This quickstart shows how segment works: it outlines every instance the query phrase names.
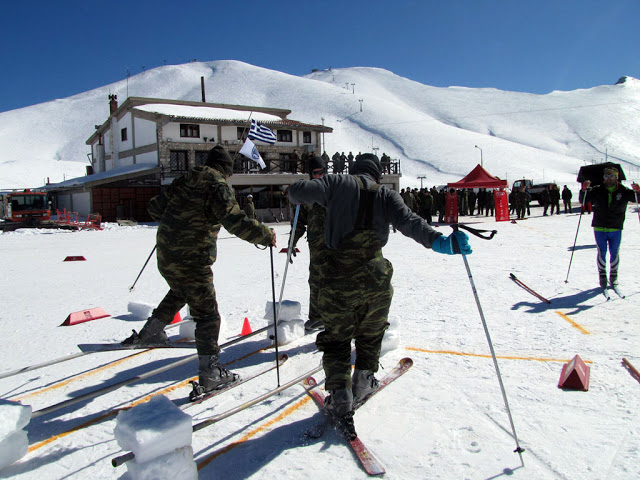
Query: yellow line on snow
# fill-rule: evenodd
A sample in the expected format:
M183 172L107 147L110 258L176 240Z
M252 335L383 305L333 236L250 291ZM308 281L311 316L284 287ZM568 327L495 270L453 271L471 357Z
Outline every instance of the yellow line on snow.
M29 453L70 434L92 425L112 416L116 415L119 411L127 410L148 401L154 396L169 393L188 384L191 380L197 380L197 377L193 377L173 385L160 390L155 393L146 396L132 403L127 406L115 409L81 424L73 428L32 445L28 449ZM255 351L237 359L233 360L224 365L229 365L250 356L268 349L272 347L267 347Z
M415 351L426 353L443 354L487 358L492 358L491 355L452 351L442 350L431 350L414 347L405 347L406 350ZM543 358L518 356L496 356L496 358L511 360L526 360L530 361L553 362L558 362L567 363L572 359ZM592 361L585 361L585 363L592 363Z
M53 390L60 388L79 380L96 374L125 362L136 356L149 352L149 350L143 350L145 351L138 352L123 358L112 362L84 373L76 375L66 380L54 384L39 390L17 397L10 399L13 401L19 401Z
M570 318L565 314L559 311L555 311L555 313L568 322L575 328L579 330L582 334L590 335L590 332L585 329Z

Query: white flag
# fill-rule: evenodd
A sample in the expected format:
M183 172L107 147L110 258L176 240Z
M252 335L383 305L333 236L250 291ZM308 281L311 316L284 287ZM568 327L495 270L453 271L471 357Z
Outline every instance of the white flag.
M264 162L257 149L251 140L247 138L243 146L239 152L240 154L245 156L258 163L262 169L266 168L266 164Z

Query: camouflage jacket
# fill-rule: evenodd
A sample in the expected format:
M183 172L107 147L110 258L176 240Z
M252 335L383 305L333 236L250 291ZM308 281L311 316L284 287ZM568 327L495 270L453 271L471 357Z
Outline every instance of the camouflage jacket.
M307 240L309 244L310 256L312 259L323 250L327 248L325 243L324 234L326 215L326 210L318 204L309 204L301 205L294 235L294 241L293 245L295 246L301 237L307 232Z
M207 166L199 166L178 178L164 191L149 202L149 213L159 224L157 236L158 262L180 262L185 265L210 265L216 260L217 252L216 241L221 226L231 233L248 242L267 246L271 244L273 233L271 229L256 220L248 218L235 199L234 192L221 172Z

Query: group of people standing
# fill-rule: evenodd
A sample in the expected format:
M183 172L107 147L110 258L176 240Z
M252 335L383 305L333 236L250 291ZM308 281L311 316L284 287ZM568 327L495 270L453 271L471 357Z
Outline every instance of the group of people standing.
M351 151L346 155L344 151L340 153L337 150L333 155L330 162L328 154L324 151L321 157L325 164L328 171L330 166L333 174L339 174L348 173L356 161L361 158L363 154L360 151L355 157ZM383 153L380 159L381 172L384 174L388 174L392 173L391 157L390 157L385 153Z

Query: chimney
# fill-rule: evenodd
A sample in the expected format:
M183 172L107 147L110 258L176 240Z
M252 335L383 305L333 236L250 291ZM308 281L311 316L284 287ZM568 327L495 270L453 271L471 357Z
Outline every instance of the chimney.
M202 101L204 103L206 103L205 87L204 80L204 76L202 76L201 79L201 83Z
M111 94L108 96L109 100L109 104L110 114L113 114L117 109L118 108L117 95L111 95Z

